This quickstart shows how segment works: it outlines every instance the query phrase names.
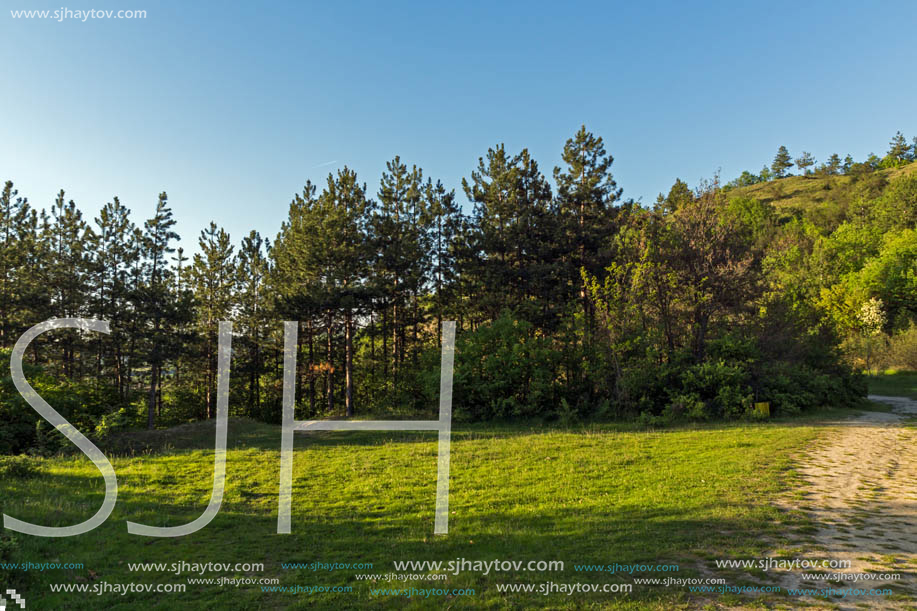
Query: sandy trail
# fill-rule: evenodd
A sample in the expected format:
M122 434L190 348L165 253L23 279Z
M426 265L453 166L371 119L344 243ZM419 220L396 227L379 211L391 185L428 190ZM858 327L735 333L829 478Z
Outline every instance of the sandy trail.
M816 572L847 574L833 581L804 580L804 570L781 572L780 583L786 588L891 588L896 595L827 599L841 609L871 608L914 609L917 598L917 429L904 425L917 414L917 401L905 398L869 395L871 400L891 405L894 413L867 412L855 420L837 424L801 461L799 470L804 483L802 500L788 501L788 506L804 511L816 524L812 532L798 535L793 548L800 550L799 557L850 561L850 567L843 569L822 569ZM870 579L850 580L853 574L868 574L879 577L898 572L900 579ZM809 603L825 604L825 599L809 599Z

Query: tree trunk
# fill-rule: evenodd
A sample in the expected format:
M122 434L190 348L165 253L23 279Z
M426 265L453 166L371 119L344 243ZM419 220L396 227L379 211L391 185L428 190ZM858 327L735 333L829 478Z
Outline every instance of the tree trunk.
M413 316L412 337L414 348L412 354L412 365L416 369L418 365L418 338L419 330L418 328L420 319L419 306L419 300L416 291L413 297Z
M388 380L388 333L387 329L388 323L388 310L387 305L383 301L381 330L382 340L382 374L385 381L384 386L387 386Z
M327 361L326 365L325 378L327 405L328 412L332 413L334 408L333 393L333 341L332 336L333 330L332 328L333 324L332 313L330 309L327 314L326 321L327 355Z
M370 310L369 332L370 340L370 386L375 389L376 375L375 346L374 312L373 311L374 304L370 303Z
M708 314L698 314L695 318L695 322L696 326L695 331L695 338L694 351L696 362L701 362L705 359L706 339L706 335L708 326L709 318Z
M215 357L213 348L212 335L210 329L212 325L208 325L207 336L207 377L206 400L206 417L209 421L213 416L213 387L215 383L215 377L214 373L215 363Z
M393 349L392 378L393 390L397 383L398 369L400 364L399 351L399 327L398 310L397 295L393 305L392 337Z
M162 388L161 369L157 369L157 378L158 376L157 385L156 401L157 407L157 417L161 420L162 412Z
M115 350L115 373L118 395L121 400L124 401L126 395L124 387L124 378L122 356L119 342L115 342L116 349Z
M353 364L353 345L352 341L353 331L353 319L352 312L348 307L345 324L345 408L347 417L352 417L354 412L353 405L353 374L352 370Z
M304 363L304 358L305 334L301 333L302 327L302 322L298 322L297 341L297 346L296 351L297 357L296 361L298 369L296 387L300 389L304 388L306 376L308 375L309 369L309 364Z
M158 365L151 365L151 378L148 399L147 428L151 430L154 428L154 423L156 403L157 393Z
M309 389L309 403L310 415L315 415L315 382L314 359L314 332L311 314L307 324L308 345Z

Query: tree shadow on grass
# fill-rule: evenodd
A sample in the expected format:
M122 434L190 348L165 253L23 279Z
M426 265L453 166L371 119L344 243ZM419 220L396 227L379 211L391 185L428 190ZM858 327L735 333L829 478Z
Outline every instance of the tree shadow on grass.
M355 592L292 598L288 595L262 593L255 588L234 589L195 585L186 594L169 594L171 607L266 608L306 605L317 608L336 608L367 604L384 607L402 607L406 599L394 596L370 598L369 587L403 587L474 588L478 594L474 600L498 608L524 608L538 605L559 606L571 600L563 595L497 595L497 583L631 583L634 577L659 577L655 572L576 571L574 564L679 564L678 577L700 576L695 564L700 553L725 558L746 552L745 540L762 534L739 519L698 519L689 511L663 511L632 505L585 513L572 508L555 507L540 514L521 515L514 511L481 511L465 517L460 507L447 536L432 535L432 502L421 512L402 516L350 507L350 516L329 518L294 503L293 532L289 535L276 535L276 516L224 510L202 531L180 538L146 538L128 534L122 519L139 517L128 507L101 527L86 535L57 541L31 539L25 552L35 560L54 558L83 563L85 570L39 575L40 582L95 581L157 583L184 582L187 576L275 576L282 585L349 585ZM394 561L456 561L446 581L371 583L356 579L356 573L420 572L395 569ZM179 575L172 571L130 571L125 562L180 563L264 563L264 571L235 571ZM563 560L564 569L547 571L492 571L487 575L460 562L490 560ZM650 602L671 599L679 590L636 586L629 597ZM314 563L372 564L368 569L284 568L282 563ZM98 604L127 603L114 597L74 598L67 599L72 608L99 608ZM574 601L577 607L608 602L609 594L579 594ZM35 589L31 600L41 609L46 585ZM158 602L155 598L131 597L131 605ZM443 599L435 600L427 608L441 608ZM704 507L704 512L715 513L715 507Z
M197 585L185 595L170 594L169 604L239 608L309 605L321 608L339 608L357 601L393 608L406 602L394 596L369 600L368 585L353 576L357 573L395 573L394 561L563 560L563 571L482 572L467 569L435 584L406 583L404 587L470 587L481 593L476 599L496 606L561 605L563 597L496 595L496 583L631 583L634 576L657 577L652 573L576 571L573 565L679 564L678 577L700 576L705 566L709 576L725 577L728 584L769 583L767 574L710 569L711 559L758 558L768 554L773 539L790 538L791 523L769 522L752 513L754 497L729 503L699 502L680 507L663 498L658 503L611 497L585 508L548 490L519 496L517 490L492 490L487 482L475 484L471 472L457 474L448 536L433 536L434 490L431 467L424 472L420 488L406 487L402 493L373 499L367 483L362 496L342 491L325 472L314 489L307 486L310 466L305 465L295 478L291 535L277 535L277 465L272 465L256 476L255 486L246 486L248 474L228 473L226 500L219 514L202 531L180 538L148 538L127 534L125 520L161 526L184 524L196 518L206 505L212 473L204 467L192 493L197 502L176 501L176 486L188 486L179 476L173 486L154 477L141 486L139 478L126 474L115 512L103 526L82 536L52 540L19 535L18 561L82 562L86 569L38 575L41 586L31 592L39 609L48 583L103 579L112 582L173 582L185 580L162 571L131 572L126 562L220 562L265 563L264 575L277 576L283 585L351 585L356 591L347 595L324 594L306 599L255 591ZM83 520L96 510L104 495L100 476L58 472L36 480L4 481L1 485L4 512L45 525L66 525ZM160 604L156 599L133 596L127 600L67 598L71 608L98 608L98 604ZM372 563L370 570L337 570L283 569L282 563ZM636 587L632 596L649 602L670 600L680 590ZM858 552L867 555L887 555L888 549L866 542ZM577 596L576 605L601 604L609 595ZM819 557L822 553L802 547L801 556ZM901 514L914 515L917 507L908 503ZM54 504L69 499L70 507Z
M454 423L452 429L452 441L470 440L505 439L550 434L596 435L644 433L658 435L698 431L717 432L756 427L774 426L791 428L811 426L822 423L825 418L838 419L858 413L851 410L834 410L797 419L786 418L764 423L736 422L682 423L660 428L646 428L630 422L597 422L568 426L532 422ZM137 457L213 449L215 441L215 421L204 421L161 430L119 433L99 445L109 457ZM434 431L296 431L294 435L295 448L338 446L377 446L389 443L428 443L437 439ZM281 440L281 426L266 424L243 418L229 418L227 448L279 451Z

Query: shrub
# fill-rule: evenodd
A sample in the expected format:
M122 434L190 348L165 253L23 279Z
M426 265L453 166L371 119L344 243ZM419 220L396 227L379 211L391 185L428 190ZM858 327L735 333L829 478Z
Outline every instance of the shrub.
M712 361L708 360L688 368L680 375L681 387L681 394L696 398L687 415L694 419L704 419L715 417L736 418L746 413L752 402L752 392L747 383L749 371L740 363L728 363L724 360Z
M896 368L910 370L917 370L917 325L912 325L907 329L894 335L890 338L887 350L883 360L886 367Z
M671 401L670 391L676 383L677 366L669 363L663 363L650 359L637 359L623 369L620 382L622 404L620 411L621 415L626 416L641 414L656 416L661 415L664 409Z
M111 434L115 432L141 427L143 424L142 416L139 411L133 408L122 408L112 413L104 414L98 421L95 427L93 436L97 439L105 439Z
M0 478L8 478L27 479L32 478L40 474L40 469L35 459L22 455L17 456L0 456Z
M559 407L554 391L554 381L558 367L557 353L551 349L550 340L535 333L531 324L523 320L517 320L509 313L505 313L492 323L482 325L474 331L461 335L457 340L457 355L454 372L454 406L457 418L468 420L502 419L511 417L556 416Z
M24 373L29 383L42 398L75 427L87 434L95 429L100 420L117 405L118 399L112 390L101 390L94 385L84 382L77 382L50 375L41 367L23 363ZM72 445L64 436L54 430L24 399L15 387L11 374L0 378L0 454L16 454L32 451L42 454L54 453L64 447ZM0 365L9 373L10 351L6 350L0 353Z

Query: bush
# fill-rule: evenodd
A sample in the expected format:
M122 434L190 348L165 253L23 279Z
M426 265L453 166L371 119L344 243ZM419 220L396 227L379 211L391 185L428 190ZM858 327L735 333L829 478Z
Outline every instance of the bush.
M723 418L735 418L744 415L751 407L752 393L747 381L749 376L746 368L740 363L728 363L724 360L713 361L709 360L688 368L680 375L681 387L679 397L694 397L693 401L686 414L693 419Z
M135 428L139 428L143 426L143 416L137 409L131 408L121 408L113 413L103 414L94 428L93 437L97 439L104 440L112 433Z
M28 479L39 475L41 471L35 459L23 455L18 456L0 456L0 478L7 478Z
M92 434L100 422L118 403L117 397L111 390L101 390L93 385L83 382L77 382L50 375L41 368L23 362L24 373L29 383L42 398L75 427L85 434ZM14 385L10 373L0 379L0 454L17 454L32 451L42 454L52 454L65 447L72 445L65 437L54 430L24 399ZM0 365L9 373L10 351L6 350L0 353Z
M670 363L660 363L656 360L648 359L638 359L629 364L622 372L620 384L622 398L624 402L619 411L622 416L645 414L649 416L661 416L664 410L672 401L671 390L676 383L678 366ZM676 406L669 411L676 415L682 415Z
M759 392L760 401L770 401L772 412L781 415L793 415L805 410L828 406L835 407L854 404L866 394L865 378L839 365L835 371L820 370L804 364L784 362L772 362L765 367Z
M883 358L884 364L887 368L894 368L910 370L917 370L917 326L912 324L909 328L892 336L889 341L887 351Z
M535 333L531 324L523 320L517 320L509 313L505 313L492 323L480 326L475 331L463 334L457 340L454 376L454 406L457 419L472 420L502 419L513 417L556 416L561 408L554 391L554 382L559 364L557 354L552 348L548 339Z

